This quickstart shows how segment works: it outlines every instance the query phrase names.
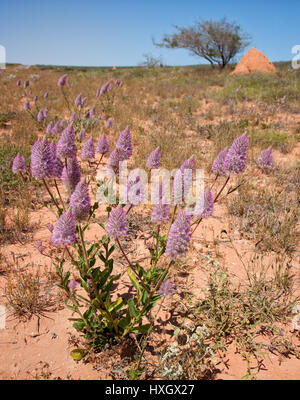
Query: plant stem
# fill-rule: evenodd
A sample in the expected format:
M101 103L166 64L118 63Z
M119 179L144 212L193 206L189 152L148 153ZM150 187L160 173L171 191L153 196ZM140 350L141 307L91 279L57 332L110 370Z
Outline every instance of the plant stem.
M230 178L230 175L229 175L226 180L222 187L217 195L214 200L214 203L216 203L220 195L224 189Z
M45 179L46 178L42 178L42 179L47 190L49 194L52 199L58 210L60 210L60 208L57 202L49 188L49 187Z
M95 168L97 171L97 169L101 162L104 155L104 152L101 156L101 157Z
M201 217L197 224L193 231L192 230L191 236L193 234L201 222L202 220L202 219Z
M54 183L59 197L62 204L64 211L65 209L65 207L64 202L62 198L57 184L56 179L54 179Z

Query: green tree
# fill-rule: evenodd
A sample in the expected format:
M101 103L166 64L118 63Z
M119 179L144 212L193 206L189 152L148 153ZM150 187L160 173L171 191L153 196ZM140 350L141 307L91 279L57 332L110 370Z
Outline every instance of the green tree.
M220 68L224 68L236 55L245 49L250 43L250 36L242 31L241 27L234 22L229 22L224 18L219 21L197 21L192 27L183 27L175 26L176 32L172 34L163 36L161 42L153 43L157 46L175 49L176 48L181 48L189 50L192 54L206 59L213 66L217 64Z

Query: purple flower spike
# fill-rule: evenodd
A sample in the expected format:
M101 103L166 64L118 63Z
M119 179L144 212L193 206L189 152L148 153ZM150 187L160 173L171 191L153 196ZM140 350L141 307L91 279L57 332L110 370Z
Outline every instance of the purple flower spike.
M224 163L228 151L227 147L219 152L216 158L213 163L212 167L212 171L217 175L225 175L226 173L226 167Z
M212 192L204 191L198 200L195 207L194 211L194 215L198 217L199 218L206 218L212 215L213 214L214 206L214 200Z
M260 155L257 160L257 165L258 163L259 168L271 168L273 167L272 154L272 150L270 146L269 148L262 150Z
M140 175L139 175L134 171L128 177L126 190L127 200L129 204L136 206L144 201L145 197L145 193Z
M48 99L48 94L49 96L48 92L45 92L44 97L43 95L44 99Z
M80 170L77 159L76 157L70 157L72 158L67 158L67 168L65 165L62 172L61 178L65 186L66 191L68 196L70 196L74 190L76 186L80 180L81 176Z
M168 296L173 294L174 290L174 285L170 280L169 278L162 282L162 283L159 288L158 293L164 298Z
M84 143L81 154L81 158L84 160L89 160L95 158L95 147L94 140L90 138Z
M110 154L109 159L108 157L108 162L107 167L114 170L116 172L120 171L119 170L119 164L122 160L121 152L118 149L114 149Z
M167 241L165 254L171 261L176 259L185 255L188 249L191 233L191 229L190 225L191 221L191 215L187 214L185 210L181 210L178 214L175 220L170 229Z
M58 86L62 87L65 86L67 79L67 75L65 74L61 76L58 81Z
M160 156L161 156L159 147L156 148L156 149L151 152L148 158L146 163L146 167L150 169L156 169L160 168Z
M17 82L17 86L19 86L20 88L21 84L21 80L18 80Z
M56 122L53 127L52 130L52 134L56 134L60 132L60 123L58 122Z
M89 116L94 116L96 114L95 107L92 107L92 108L89 113L91 115Z
M44 110L40 110L38 113L37 118L38 122L43 122L45 118L43 111Z
M31 160L31 173L33 177L37 178L41 178L52 177L53 173L53 161L52 152L49 144L47 140L37 140L32 147Z
M58 220L54 228L50 238L52 245L57 246L65 247L71 245L77 241L77 238L75 232L75 224L74 217L70 209L61 215Z
M80 94L76 97L75 101L75 105L78 107L81 107L82 105L82 94Z
M60 178L62 173L63 167L63 165L60 159L57 154L57 145L53 142L51 143L50 144L50 148L52 153L53 163L52 177L55 178Z
M16 174L16 173L25 172L26 172L27 167L26 169L25 161L24 157L19 154L14 158L12 166L12 172Z
M101 136L103 137L100 137L97 144L96 153L103 154L104 154L110 151L110 147L109 142L106 136Z
M153 210L151 214L151 218L152 222L159 224L166 222L170 219L170 211L169 206L168 204L164 204L160 201L155 205Z
M120 87L124 86L123 85L122 81L120 79L116 79L115 84Z
M116 239L123 236L127 235L128 230L126 222L126 214L123 208L119 205L119 206L111 211L106 227L106 231L109 236L113 239Z
M27 88L29 86L29 82L27 79L24 83L24 88Z
M51 134L54 132L52 131L54 127L54 122L52 121L50 121L47 126L46 131L46 133Z
M70 123L75 123L77 119L77 118L75 111L71 116L69 120Z
M106 128L112 128L112 117L109 117L106 122L105 124Z
M34 96L34 101L37 102L38 100L38 96Z
M108 88L110 84L108 81L107 83L103 84L100 90L100 95L102 95L106 93L107 93L108 89Z
M195 170L193 169L195 169L195 165L194 156L193 156L189 158L184 161L180 167L180 169L183 173L185 169Z
M96 95L97 99L100 95L100 89L97 89Z
M76 222L81 222L87 220L87 219L89 215L90 205L90 199L88 189L88 185L85 180L84 178L83 180L78 183L74 191L70 197L70 206Z
M187 200L187 197L191 188L192 188L192 169L188 168L184 169L185 170L178 169L175 175L173 183L173 193L172 191L173 203L174 205L178 205L180 204L185 200Z
M67 158L76 157L75 133L74 129L72 125L71 125L65 128L62 133L58 142L57 147L57 151L58 155L62 158Z
M28 99L24 104L24 107L23 107L25 111L27 111L31 110L30 103Z
M117 148L120 152L122 160L127 160L131 157L132 153L131 134L130 130L127 128L121 132L116 145L116 150Z
M235 139L228 151L225 158L224 163L226 170L229 174L237 174L241 173L245 170L246 164L247 155L247 151L249 143L249 138L245 135L241 135Z

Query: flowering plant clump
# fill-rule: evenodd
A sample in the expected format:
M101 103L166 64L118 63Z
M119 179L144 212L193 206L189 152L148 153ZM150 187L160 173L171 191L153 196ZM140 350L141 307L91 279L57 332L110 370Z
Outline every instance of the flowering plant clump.
M220 152L213 164L212 168L217 180L225 176L226 181L219 192L214 196L211 188L204 190L190 210L184 201L186 193L191 191L193 184L193 173L195 169L194 155L182 162L174 176L171 201L167 200L161 182L155 189L159 192L150 215L153 226L152 238L153 244L150 248L149 264L143 265L136 261L132 261L124 248L123 241L131 234L128 216L132 208L144 202L147 192L143 182L145 171L137 169L129 174L124 186L124 196L106 207L108 215L106 224L96 219L96 212L99 207L98 201L92 202L94 176L93 175L105 154L109 153L105 169L121 183L120 163L130 159L133 153L131 130L127 128L121 131L115 147L111 152L108 136L112 129L112 118L108 116L106 106L111 105L112 93L115 86L122 87L122 81L116 81L114 87L112 81L105 83L97 92L97 97L102 104L104 134L98 140L96 150L94 141L91 137L81 144L90 128L83 125L95 115L95 106L85 109L87 100L81 93L71 102L78 113L79 117L71 110L68 124L65 119L59 122L50 121L45 127L47 139L40 139L33 144L31 156L31 173L34 178L42 180L51 198L51 209L56 206L57 214L57 222L53 225L48 225L50 245L54 247L50 254L54 259L60 287L67 295L65 304L75 315L71 318L74 328L83 333L90 346L102 346L129 335L149 334L153 327L154 322L149 316L150 311L161 300L174 292L175 288L169 277L170 270L177 260L185 257L188 252L192 235L203 218L209 218L214 213L214 204L218 199L232 174L239 174L245 170L249 139L244 134L235 139L231 147ZM146 167L151 170L161 168L161 153L158 147L151 152L146 161ZM12 172L21 174L26 171L25 160L19 153L13 161ZM96 224L102 234L102 238L89 241L86 238L91 223ZM115 292L114 287L124 280L126 272L129 285L128 293L120 294ZM118 249L122 258L121 271L117 275L114 271L115 253ZM78 158L79 150L81 159L89 162L90 169L87 176L82 172ZM67 102L64 86L67 82L67 75L63 75L58 82ZM101 154L101 158L94 170L90 161L95 158L95 153ZM45 255L47 250L43 243L38 243L39 252ZM42 123L48 114L45 108L38 118ZM64 199L60 193L58 182L64 186L66 194ZM70 263L77 273L75 280L71 276ZM52 192L52 188L56 189L58 197ZM59 139L54 135L61 132Z

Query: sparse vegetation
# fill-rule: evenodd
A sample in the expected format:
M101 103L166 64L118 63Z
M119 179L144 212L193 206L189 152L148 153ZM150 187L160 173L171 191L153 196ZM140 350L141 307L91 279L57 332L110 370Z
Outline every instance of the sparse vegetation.
M241 375L248 379L259 378L267 351L279 357L300 357L297 332L288 332L284 325L291 323L293 306L299 304L297 288L300 273L294 269L299 248L299 203L300 183L298 118L300 81L299 71L291 71L281 64L277 75L232 76L226 71L211 70L207 67L147 67L108 69L36 66L26 70L11 65L0 79L0 85L6 88L0 95L0 277L7 304L13 315L26 321L33 316L43 318L55 309L53 301L61 302L61 298L45 295L45 277L23 268L28 254L51 263L51 285L58 283L64 292L64 298L77 331L72 342L79 363L90 363L101 369L104 362L109 377L125 379L215 379L224 367L227 350L232 343L245 362ZM57 220L69 207L67 185L58 178L46 178L47 188L43 184L43 180L30 172L32 144L44 138L57 145L63 128L46 134L50 120L54 125L64 120L67 127L73 113L77 113L73 125L81 175L86 177L90 196L94 201L97 188L96 170L107 165L108 154L80 160L85 141L82 130L89 139L98 140L103 134L109 139L111 152L117 142L120 132L128 126L132 134L133 153L129 163L129 172L136 168L143 168L150 153L159 146L161 154L160 165L169 170L177 168L193 155L196 167L205 170L205 189L210 189L217 200L213 214L198 226L198 219L192 219L192 229L197 228L191 239L186 256L169 264L165 252L169 229L181 207L171 207L171 220L158 230L150 217L153 206L127 207L128 235L118 242L104 234L108 218L117 206L92 203L85 221L77 222L73 232L78 240L62 248L54 246L50 238ZM249 139L245 173L231 175L229 180L212 172L212 165L220 151L231 146L234 140L245 133ZM256 160L261 151L271 146L275 165L269 169L260 168ZM55 379L47 362L30 375L34 379ZM22 175L12 172L12 162L19 152L24 157L26 170ZM175 287L165 298L157 291L167 276ZM28 246L25 255L21 251L17 263L11 246L16 243ZM61 89L56 83L63 73L69 74L67 82ZM16 86L17 79L29 81L29 90ZM232 273L230 248L239 261ZM47 107L48 113L43 121L37 121L38 113ZM30 103L30 113L24 110L23 91ZM113 86L103 95L95 95L109 82ZM80 92L86 99L80 107L74 103ZM11 71L16 78L8 77ZM65 156L61 160L65 167Z

